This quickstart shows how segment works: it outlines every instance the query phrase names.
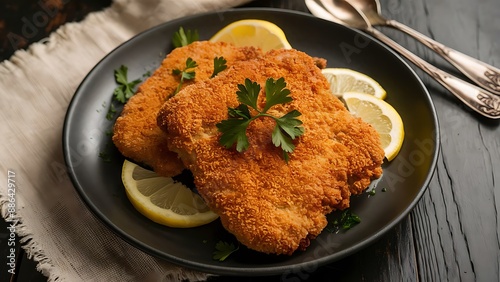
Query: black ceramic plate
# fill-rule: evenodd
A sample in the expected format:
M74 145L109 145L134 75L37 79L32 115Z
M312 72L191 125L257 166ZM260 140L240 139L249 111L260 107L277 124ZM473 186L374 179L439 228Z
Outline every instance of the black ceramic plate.
M359 250L378 238L406 216L423 194L433 172L437 157L439 136L435 111L429 95L421 81L405 62L384 46L360 32L301 13L267 9L240 9L199 15L168 22L138 35L109 54L89 73L76 92L67 112L63 136L64 152L70 176L81 197L91 210L108 226L125 240L145 252L186 267L212 273L234 275L266 275L291 272L310 271L321 265L341 258ZM332 233L325 230L306 251L298 251L292 256L265 255L242 248L222 263L211 259L215 243L220 240L230 241L235 239L224 230L219 221L198 228L186 229L173 229L156 224L139 214L127 200L120 176L123 158L112 145L108 132L113 124L105 118L115 84L113 73L121 64L129 67L129 78L133 79L155 69L171 48L171 36L181 26L188 29L197 29L201 40L210 38L215 32L233 21L251 18L272 21L283 29L292 46L313 56L327 58L329 67L350 68L364 73L376 79L388 92L387 101L395 107L401 115L405 125L406 137L401 151L397 158L384 166L384 175L378 184L376 196L364 195L353 197L351 211L360 216L363 222L346 232ZM98 155L104 151L111 160L106 161ZM334 213L330 219L339 215Z

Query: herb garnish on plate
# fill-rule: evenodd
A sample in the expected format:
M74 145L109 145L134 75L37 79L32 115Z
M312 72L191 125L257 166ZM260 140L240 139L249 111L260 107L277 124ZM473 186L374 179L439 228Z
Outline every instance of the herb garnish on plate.
M263 109L259 109L257 105L257 101L261 88L259 84L247 78L243 84L238 84L238 90L236 93L241 104L235 108L228 107L229 118L220 122L216 125L218 129L222 134L220 138L220 144L228 148L236 144L236 151L242 152L249 148L249 142L245 132L251 122L260 117L269 117L276 121L276 125L272 133L272 142L277 147L281 147L285 161L289 162L289 154L296 148L292 141L304 133L304 128L301 126L302 122L297 117L301 115L299 111L293 110L280 117L276 117L267 113L270 108L276 105L289 103L293 100L290 94L290 90L286 89L286 83L283 77L276 80L272 78L267 79L265 85L265 94L266 102ZM249 107L256 111L257 115L251 116Z
M215 77L218 73L226 69L227 67L226 62L227 64L227 60L222 57L215 57L214 60L214 70L210 78L211 78Z
M193 30L188 30L185 32L183 28L184 27L180 27L178 31L174 33L174 35L172 39L172 43L174 47L181 47L186 46L195 41L199 41L199 36L197 30L191 31Z
M180 81L176 89L168 98L169 98L177 94L180 90L182 86L184 81L188 80L192 80L195 78L196 72L193 70L198 66L197 63L190 57L188 57L185 63L185 67L183 70L177 69L172 70L172 74L179 76L180 76Z

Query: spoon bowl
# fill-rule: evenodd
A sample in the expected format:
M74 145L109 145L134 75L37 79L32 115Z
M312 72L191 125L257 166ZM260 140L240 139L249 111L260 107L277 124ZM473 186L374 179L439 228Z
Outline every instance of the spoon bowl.
M377 0L349 0L349 3L356 8L362 12L366 17L372 26L373 25L389 25L388 20L389 22L389 20L383 17L381 13L381 6L379 1Z
M354 28L364 30L371 30L372 26L369 20L352 5L346 1L330 0L321 0L321 2L328 11L335 17L347 25Z

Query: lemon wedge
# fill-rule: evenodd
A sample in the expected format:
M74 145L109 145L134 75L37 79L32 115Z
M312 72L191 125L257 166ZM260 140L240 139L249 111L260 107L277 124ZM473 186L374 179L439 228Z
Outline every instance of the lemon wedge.
M218 215L211 211L200 196L181 183L176 182L171 178L158 176L155 172L145 169L129 161L125 160L122 169L122 181L124 185L127 197L136 209L142 214L153 221L171 227L179 227L184 228L200 226L211 222L218 218Z
M379 83L370 77L364 74L350 69L340 68L326 68L322 70L323 75L326 77L330 84L330 88L333 94L341 98L343 94L347 92L355 92L364 93L372 95L377 98L381 99L385 99L386 95L386 92Z
M239 47L250 46L260 47L265 52L274 49L279 49L283 48L288 49L292 48L287 40L283 30L273 23L268 21L252 19L247 19L245 20L240 20L232 23L223 28L214 35L210 40L213 42L226 42L231 43Z
M402 119L396 110L388 103L369 94L352 92L343 93L343 98L349 111L354 115L361 118L364 121L373 126L375 130L379 133L381 141L387 160L390 161L394 159L399 152L402 146L404 138L404 128Z

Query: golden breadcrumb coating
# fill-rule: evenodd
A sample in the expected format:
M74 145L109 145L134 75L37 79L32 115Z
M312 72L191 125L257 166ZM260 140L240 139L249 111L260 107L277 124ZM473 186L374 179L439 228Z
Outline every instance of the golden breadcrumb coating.
M184 70L187 58L191 57L199 65L195 69L196 76L194 80L184 81L183 87L193 83L209 79L214 69L214 57L223 56L227 61L228 67L235 62L255 58L262 54L260 50L252 47L238 48L226 43L214 43L204 41L193 43L187 46L174 49L163 61L160 67L139 87L137 92L125 105L123 111L114 126L113 142L121 153L126 157L130 158L136 162L150 166L154 171L160 175L168 177L179 174L185 167L175 154L168 149L164 134L158 127L156 121L159 110L165 101L175 90L179 84L179 76L171 74L174 69Z
M290 254L309 245L309 240L320 234L327 224L326 213L347 208L351 194L359 194L368 186L371 180L380 177L384 155L377 132L369 125L349 113L340 100L330 93L329 85L312 58L303 52L292 50L274 50L267 53L262 58L238 63L214 79L193 84L165 103L158 116L158 125L167 133L169 148L178 153L184 163L193 173L197 189L212 210L219 214L224 227L242 243L251 249L265 253ZM236 91L246 78L259 83L263 92L265 81L270 77L277 79L283 76L294 100L290 103L273 107L268 113L280 116L294 109L300 111L305 133L295 141L296 147L287 165L282 157L281 149L272 144L271 135L275 122L269 118L260 118L251 123L247 130L250 146L245 152L239 153L234 149L227 149L219 144L220 133L215 125L228 117L227 107L238 107ZM259 103L263 106L265 96L261 92Z

